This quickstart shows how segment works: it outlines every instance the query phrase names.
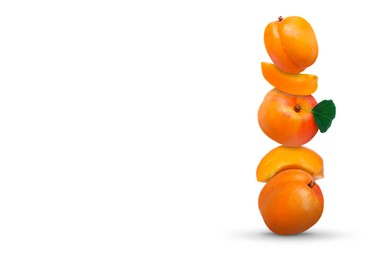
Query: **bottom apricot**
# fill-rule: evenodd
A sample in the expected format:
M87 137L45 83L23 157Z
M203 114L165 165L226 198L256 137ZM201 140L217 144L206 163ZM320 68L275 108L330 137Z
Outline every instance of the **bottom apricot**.
M260 193L258 201L259 210L266 225L273 232L282 235L290 235L300 233L305 231L312 227L320 218L323 212L324 202L323 196L320 188L314 179L312 175L302 170L296 169L290 169L278 173L267 182Z

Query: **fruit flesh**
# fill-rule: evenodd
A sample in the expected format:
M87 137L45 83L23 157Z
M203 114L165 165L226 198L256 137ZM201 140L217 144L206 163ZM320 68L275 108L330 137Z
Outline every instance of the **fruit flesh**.
M275 65L271 63L263 62L261 64L262 73L265 79L274 87L280 90L289 94L298 95L310 95L315 92L318 86L318 78L316 75L306 74L294 74L286 73L281 70Z
M274 176L280 172L290 169L299 169L303 170L308 173L314 177L314 179L319 179L324 177L323 165L323 161L321 157L317 153L310 149L302 146L300 147L296 147L278 146L266 154L261 160L257 168L256 175L258 182L266 182Z

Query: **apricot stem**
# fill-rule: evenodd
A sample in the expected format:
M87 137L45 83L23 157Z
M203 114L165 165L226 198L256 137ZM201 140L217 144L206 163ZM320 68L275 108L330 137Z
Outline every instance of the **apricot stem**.
M278 17L279 22L281 22L283 19L283 17L281 16Z
M295 104L297 105L294 107L295 112L299 113L301 109L301 106L299 104Z
M308 185L310 188L313 188L315 184L315 182L313 178Z

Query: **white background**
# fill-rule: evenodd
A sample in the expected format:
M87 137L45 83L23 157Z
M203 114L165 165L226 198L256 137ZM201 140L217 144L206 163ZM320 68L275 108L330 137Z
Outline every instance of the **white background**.
M178 1L16 1L1 1L0 8L0 259L328 259L332 257L389 258L387 235L390 231L389 216L389 117L388 76L390 53L388 31L389 19L385 1L322 2L306 1ZM316 32L320 51L316 63L304 72L319 75L319 87L314 96L317 100L333 99L337 107L337 116L327 134L318 133L306 146L313 149L324 158L325 178L319 181L326 202L322 218L312 229L300 235L285 237L272 234L263 223L257 207L257 198L263 184L256 182L255 173L258 162L270 150L278 145L262 133L257 122L257 110L264 96L272 88L262 77L259 67L261 61L269 61L263 42L264 27L279 16L299 15L307 19Z

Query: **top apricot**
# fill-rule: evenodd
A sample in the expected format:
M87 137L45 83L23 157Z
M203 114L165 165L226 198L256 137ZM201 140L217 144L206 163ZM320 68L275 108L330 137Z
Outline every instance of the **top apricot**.
M309 23L304 18L297 16L292 16L284 18L281 17L276 21L269 23L265 29L264 36L264 41L266 49L272 61L278 68L287 73L296 74L302 72L316 61L318 54L318 43L314 31Z

